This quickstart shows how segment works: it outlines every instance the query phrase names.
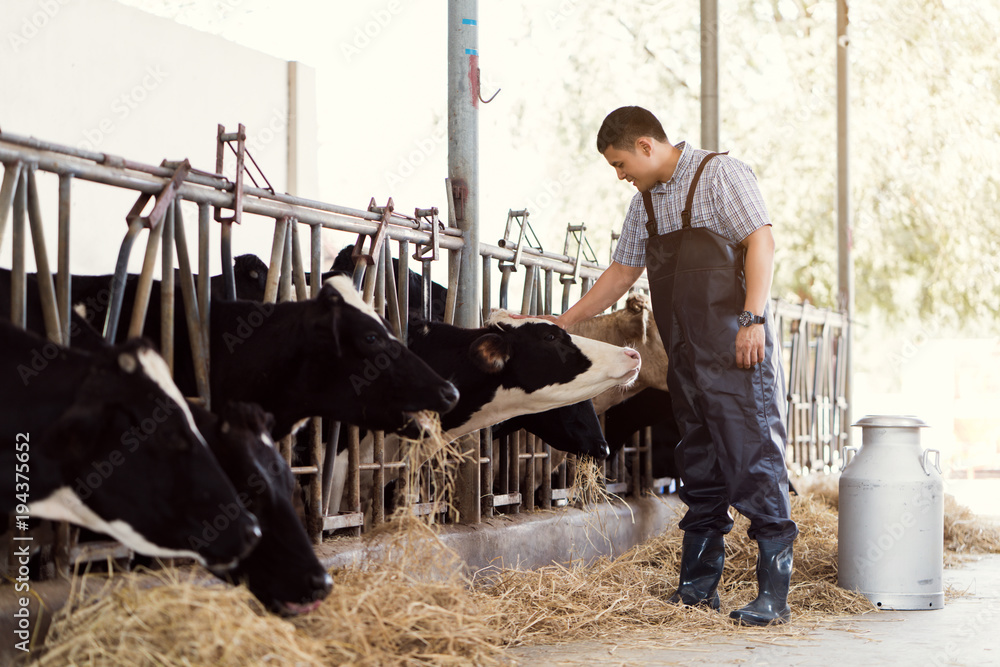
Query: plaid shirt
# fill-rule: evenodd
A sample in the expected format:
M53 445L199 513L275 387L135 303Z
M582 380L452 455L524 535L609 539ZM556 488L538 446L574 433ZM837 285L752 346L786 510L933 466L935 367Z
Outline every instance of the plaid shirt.
M691 223L693 227L705 227L736 242L740 242L759 227L771 224L753 172L747 164L728 156L720 155L709 161L701 175L694 197ZM710 151L693 148L682 142L676 145L682 152L671 179L665 183L658 183L650 189L660 235L681 229L681 215L690 185L700 162ZM620 238L613 257L614 261L633 267L645 266L645 247L648 236L645 227L647 217L640 193L636 193L631 202L623 224Z

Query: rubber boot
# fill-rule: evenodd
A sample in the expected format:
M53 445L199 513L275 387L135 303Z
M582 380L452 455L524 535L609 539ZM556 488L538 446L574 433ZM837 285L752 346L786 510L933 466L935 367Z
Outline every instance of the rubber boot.
M722 574L725 556L724 537L723 533L695 534L685 531L682 542L679 587L668 600L671 604L681 604L691 606L706 605L715 610L720 609L720 599L717 588Z
M786 623L790 618L790 611L787 600L793 563L793 545L774 541L758 540L759 552L756 570L759 591L756 599L747 605L730 613L730 618L743 625L758 626Z

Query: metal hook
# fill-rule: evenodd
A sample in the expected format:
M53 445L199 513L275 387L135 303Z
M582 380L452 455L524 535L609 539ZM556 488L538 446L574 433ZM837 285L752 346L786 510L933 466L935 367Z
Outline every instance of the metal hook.
M488 99L483 99L481 92L481 69L477 66L477 89L478 87L477 94L479 99L483 104L487 104L491 102L500 92L501 88L498 88L496 92Z

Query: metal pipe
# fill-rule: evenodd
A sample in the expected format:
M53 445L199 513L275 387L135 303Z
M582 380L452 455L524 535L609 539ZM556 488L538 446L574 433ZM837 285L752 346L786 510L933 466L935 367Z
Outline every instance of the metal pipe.
M175 376L174 363L174 342L175 292L174 269L174 241L175 211L177 202L173 202L168 208L162 224L163 228L161 242L161 280L160 284L161 330L160 351L170 371L171 376Z
M521 307L521 315L535 314L532 310L532 299L534 288L535 272L534 267L528 267L524 272L524 280Z
M295 225L294 219L288 219L285 225L283 242L284 246L282 251L280 280L279 285L279 296L278 301L284 302L293 300L292 289L293 282L292 277L293 270L292 245L292 229Z
M38 151L58 153L96 163L95 166L112 168L119 173L131 170L148 176L171 178L174 173L174 167L148 165L108 154L93 152L4 132L0 136L0 146L6 143ZM381 214L292 195L272 192L266 189L244 186L244 194L264 199L377 222L381 220ZM186 183L204 186L224 192L232 192L236 185L220 174L211 174L193 169L185 179ZM392 224L429 232L430 225L396 213L391 216ZM457 229L446 229L443 234L461 237L461 232ZM226 196L225 200L232 205L232 196ZM149 192L157 192L163 188L162 184L158 189ZM53 171L45 167L44 171Z
M62 341L62 328L60 324L53 280L49 264L39 201L35 179L34 169L30 166L24 171L27 183L28 215L36 264L36 276L47 336L52 341L58 343Z
M389 322L395 336L401 340L405 341L405 337L402 333L402 325L401 320L405 319L405 315L401 317L400 310L400 303L398 298L396 277L394 273L391 254L388 247L389 243L387 239L385 250L382 254L383 270L385 276L384 283L386 317Z
M70 224L72 175L60 175L58 193L58 230L57 265L58 275L56 286L59 320L62 327L61 336L63 345L70 346L70 311L72 306L71 299L70 244Z
M311 263L310 297L315 298L320 292L322 285L322 273L321 269L322 255L322 227L318 225L310 225L310 237L311 245L310 249Z
M448 205L468 247L474 249L479 247L478 114L480 76L478 46L478 0L452 0L448 5L448 175L449 180ZM478 327L480 311L479 305L480 291L477 253L473 250L458 258L461 264L454 272L463 276L457 284L449 283L449 294L456 292L455 324L467 328Z
M133 309L128 334L129 339L141 336L144 327L153 280L153 271L164 225L160 224L149 230L142 269L139 276Z
M197 287L198 291L198 310L202 339L202 348L205 352L205 372L207 378L210 372L209 344L210 340L210 277L209 273L210 259L210 238L211 210L209 204L198 204L198 246L199 270ZM208 392L203 396L206 400L206 408L209 409L210 397ZM182 225L180 225L181 233L183 233Z
M718 42L718 0L701 0L701 148L711 151L718 151L719 131Z
M136 238L143 228L143 222L137 218L130 223L121 245L116 263L116 267L112 281L110 299L104 327L103 336L107 342L113 343L116 336L124 295L127 273L127 267L132 246Z
M336 458L337 448L341 427L341 422L335 421L332 426L332 435L330 440L327 444L326 454L323 465L323 487L324 499L321 506L323 516L329 515L333 491L333 469Z
M12 250L12 269L11 320L13 324L22 328L26 327L26 271L24 253L26 228L25 223L28 195L26 169L21 169L13 201Z
M232 251L232 222L221 222L221 254L223 283L226 299L231 301L236 299L237 296L235 286L234 269Z
M460 285L462 280L461 272L462 270L462 255L461 251L449 251L448 257L449 263L448 286L444 317L444 322L448 324L456 324L456 319L458 313L461 296L456 286ZM478 314L473 324L457 324L465 328L474 328L479 326ZM477 267L472 267L473 272Z
M0 247L2 247L5 232L7 217L13 200L15 189L19 181L22 165L21 161L13 161L4 163L4 176L2 184L0 187Z
M292 269L295 292L295 301L301 301L306 300L308 296L302 255L299 236L299 226L294 220L291 225Z
M197 299L191 267L186 238L186 233L180 203L175 201L174 212L174 233L184 312L194 364L195 377L199 395L204 401L205 409L211 410L209 372L209 349L208 340L203 327L207 326L207 320L203 318Z
M397 281L397 295L400 320L400 339L405 343L408 339L409 303L409 242L402 240L399 243L398 260L397 264L398 268Z
M846 313L849 319L854 313L854 268L851 244L852 233L850 221L851 211L850 199L849 146L849 107L850 103L849 86L849 21L847 0L837 0L837 188L838 288L838 308ZM852 403L852 333L849 328L845 331L846 347L844 362L846 366L846 385L843 391L847 401L845 416L847 425L853 423L850 407ZM847 429L849 446L853 429Z
M484 322L488 319L491 307L491 277L490 273L491 263L489 256L482 256L482 277L483 285L482 308L482 318Z
M288 217L275 218L271 252L265 290L264 303L275 303L277 296L284 251L285 231L288 221Z

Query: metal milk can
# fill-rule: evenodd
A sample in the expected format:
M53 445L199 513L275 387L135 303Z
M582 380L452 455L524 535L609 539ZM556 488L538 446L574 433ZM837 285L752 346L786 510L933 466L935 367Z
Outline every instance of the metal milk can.
M838 584L845 589L860 591L880 609L907 610L943 608L943 483L938 450L920 448L919 430L927 425L914 416L866 416L854 425L862 427L862 446L844 448L839 492ZM851 450L857 452L847 464L847 455Z

